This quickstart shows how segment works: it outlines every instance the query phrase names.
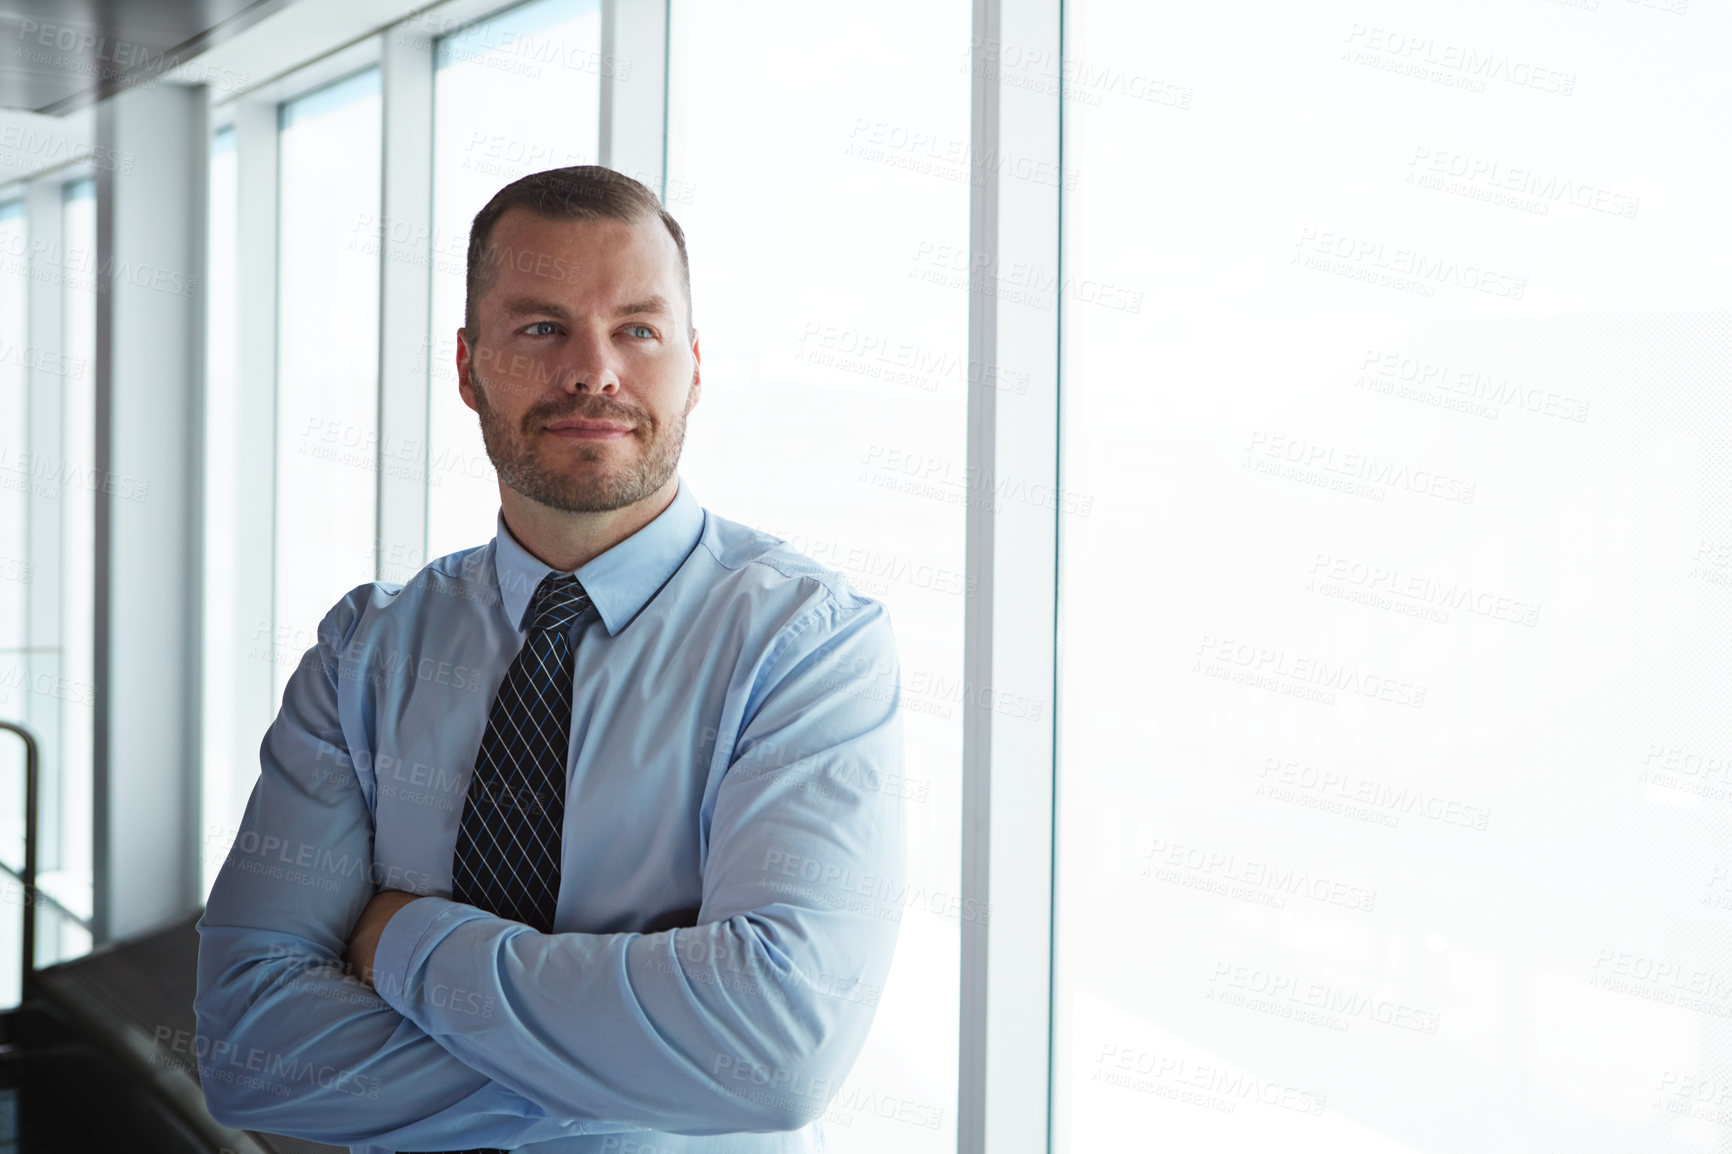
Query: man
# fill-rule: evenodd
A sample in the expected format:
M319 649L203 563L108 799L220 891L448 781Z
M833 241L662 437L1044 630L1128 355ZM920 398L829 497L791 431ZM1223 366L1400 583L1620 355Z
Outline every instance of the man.
M819 1117L864 1043L895 943L905 867L904 818L896 793L868 788L899 773L902 750L896 647L884 607L778 540L705 511L676 473L687 415L700 396L699 357L682 231L645 186L593 165L535 173L502 189L474 219L468 255L468 302L455 353L461 396L477 413L501 486L494 541L434 561L404 585L362 584L327 613L261 745L261 775L202 918L196 1010L201 1079L212 1115L228 1125L350 1146L356 1152L517 1149L546 1154L820 1150Z

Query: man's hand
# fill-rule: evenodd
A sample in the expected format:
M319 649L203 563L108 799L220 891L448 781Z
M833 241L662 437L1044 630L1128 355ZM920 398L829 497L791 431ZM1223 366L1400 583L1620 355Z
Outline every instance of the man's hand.
M360 916L352 933L343 959L352 966L352 972L371 989L373 985L373 964L380 937L387 923L396 912L422 895L393 890L382 890L372 897Z

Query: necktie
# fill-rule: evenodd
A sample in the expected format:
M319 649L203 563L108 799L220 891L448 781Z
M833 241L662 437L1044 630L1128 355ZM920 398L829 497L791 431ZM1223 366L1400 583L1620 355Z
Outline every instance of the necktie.
M548 933L552 928L560 874L560 855L574 660L569 637L571 625L591 603L574 576L550 572L531 597L526 640L497 692L478 753L459 827L453 866L453 899Z
M550 572L530 599L528 636L495 696L467 792L454 853L452 899L545 932L551 932L558 890L574 661L569 627L592 603L574 576ZM463 1154L503 1154L492 1150L475 1150Z

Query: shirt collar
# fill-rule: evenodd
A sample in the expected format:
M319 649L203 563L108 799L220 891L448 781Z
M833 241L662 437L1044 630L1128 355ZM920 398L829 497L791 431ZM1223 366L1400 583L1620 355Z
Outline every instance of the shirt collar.
M573 571L598 611L611 637L629 622L680 566L700 539L704 517L703 508L681 477L671 505L643 528ZM503 605L514 628L522 632L530 598L546 575L555 571L528 552L505 525L502 507L496 515L495 572Z

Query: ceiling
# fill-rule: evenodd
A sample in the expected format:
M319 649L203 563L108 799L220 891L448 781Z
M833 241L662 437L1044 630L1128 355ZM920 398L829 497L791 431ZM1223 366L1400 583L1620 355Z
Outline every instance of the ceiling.
M118 91L166 72L288 5L292 0L0 0L0 107L56 115L84 108Z

